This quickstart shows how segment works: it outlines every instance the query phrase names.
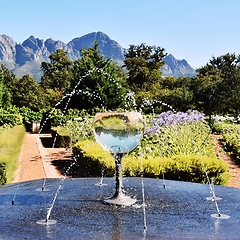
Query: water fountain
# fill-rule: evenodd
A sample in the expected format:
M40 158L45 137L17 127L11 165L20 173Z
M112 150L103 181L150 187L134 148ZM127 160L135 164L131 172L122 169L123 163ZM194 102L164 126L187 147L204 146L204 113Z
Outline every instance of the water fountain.
M42 180L31 181L0 186L0 239L6 240L25 239L108 239L212 239L239 239L238 224L240 220L239 214L240 210L240 190L221 186L211 186L213 196L210 201L205 200L210 190L208 185L166 180L163 173L163 188L158 179L144 179L144 188L142 178L121 178L121 157L130 151L139 143L142 133L142 117L135 113L112 113L95 115L95 136L100 145L101 145L113 154L116 164L116 173L115 184L112 178L105 178L104 186L95 184L97 178L81 178L60 180L56 179L47 179L42 187ZM221 200L219 203L222 211L232 217L225 219L220 218L221 213L216 211L215 202L220 199L215 196L216 191ZM121 137L129 139L129 144L122 144ZM112 189L116 189L113 197L108 197ZM123 193L122 180L128 194ZM14 195L14 206L10 203ZM35 191L42 188L49 191ZM71 97L76 91L76 87L70 95ZM144 205L144 213L140 207ZM146 229L146 217L147 219L147 232ZM113 122L113 115L116 119ZM102 199L107 204L103 204Z
M0 220L1 224L0 239L6 240L27 239L129 239L144 239L144 234L143 213L141 207L139 209L136 205L141 204L141 178L124 178L124 187L138 199L135 205L130 206L106 205L102 203L102 199L106 198L115 186L113 178L106 178L104 182L108 183L104 187L96 186L96 178L79 178L75 179L66 179L60 190L50 217L57 222L51 225L52 221L42 225L35 223L39 220L46 218L46 211L50 206L56 190L59 186L59 179L48 179L46 185L49 191L36 191L36 188L40 188L42 184L42 180L6 185L0 187ZM146 203L147 227L146 239L239 239L239 234L237 225L240 221L240 217L238 213L240 210L240 205L239 201L240 193L239 189L220 186L215 186L215 192L223 199L218 203L222 211L232 217L228 219L217 219L210 216L216 212L214 204L206 199L209 193L209 189L208 185L166 180L166 188L161 187L159 179L144 179ZM19 188L15 201L15 205L11 205L11 199L17 187Z

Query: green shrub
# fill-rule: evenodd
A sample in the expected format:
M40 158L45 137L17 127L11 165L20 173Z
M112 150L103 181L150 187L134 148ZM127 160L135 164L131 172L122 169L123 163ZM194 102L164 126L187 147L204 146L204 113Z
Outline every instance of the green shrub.
M177 180L202 183L209 183L206 174L207 172L209 179L214 178L214 184L227 185L230 179L230 173L227 164L220 160L213 157L194 155L180 155L169 157L161 157L137 158L131 154L124 157L122 162L123 166L123 175L132 177L141 176L142 173L146 177L155 177L160 178L164 172L166 178L170 180ZM104 168L105 170L105 176L112 176L114 172L115 166L113 158L109 152L103 150L97 143L89 141L81 141L73 146L73 153L78 156L79 164L87 169L88 173L95 176L99 176ZM141 164L143 171L141 172Z
M239 159L240 155L240 125L235 123L219 122L215 122L215 127L218 128L219 133L222 135L222 141L226 151L229 152L234 153Z
M24 125L28 132L29 131L30 131L32 126L32 122L40 122L42 118L42 113L40 112L36 112L31 110L30 108L24 107L19 108L14 106L11 106L6 109L0 109L0 125L7 125L11 126L20 125L24 124Z
M24 124L27 131L31 131L32 129L32 123L35 122L41 122L42 118L42 114L41 112L37 112L33 111L29 108L25 107L23 107L19 109L19 112L23 119L23 124Z
M111 176L114 174L115 170L114 160L110 153L104 150L95 142L88 140L82 140L84 141L80 141L74 145L72 149L74 154L74 155L78 156L78 164L86 170L88 175L95 176L101 176L102 170L105 169L105 175L107 176Z
M58 126L59 127L52 127L51 130L52 137L55 139L55 147L62 148L70 148L71 146L71 135L68 129L67 128Z
M225 147L228 152L232 152L237 155L240 156L240 140L239 131L235 131L237 132L232 132L223 134L222 139L223 137L223 142Z
M81 140L94 140L93 129L92 124L93 126L93 118L89 116L84 116L86 117L79 117L75 119L67 121L66 125L66 129L67 127L71 133L71 137L73 145L75 143L76 143Z
M8 113L4 112L6 113L1 113L0 116L0 126L8 125L9 126L21 125L22 123L22 116L19 114L14 114Z
M2 185L6 184L7 180L6 173L6 164L4 163L0 163L0 185Z

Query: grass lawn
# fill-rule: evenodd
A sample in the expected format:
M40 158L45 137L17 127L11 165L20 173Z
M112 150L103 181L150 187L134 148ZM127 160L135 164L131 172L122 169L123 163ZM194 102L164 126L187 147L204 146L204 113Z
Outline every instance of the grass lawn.
M9 128L5 129L4 128L0 128L0 163L5 163L6 165L6 171L7 183L9 183L13 180L14 176L14 172L17 168L18 159L19 157L25 134L26 131L24 126L18 125L20 126L14 126L13 128Z

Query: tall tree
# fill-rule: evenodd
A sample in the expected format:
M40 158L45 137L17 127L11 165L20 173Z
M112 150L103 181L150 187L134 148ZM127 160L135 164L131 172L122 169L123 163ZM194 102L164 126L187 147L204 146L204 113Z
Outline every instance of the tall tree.
M124 87L125 79L125 75L122 69L110 59L105 59L98 49L98 44L99 43L95 42L94 46L90 48L80 50L81 54L81 59L74 61L74 80L71 89L76 89L77 97L73 97L75 107L82 109L90 109L94 107L100 107L108 109L115 109L124 106L126 92Z
M10 106L11 104L11 97L10 93L4 83L4 73L2 72L0 72L0 108L6 108Z
M194 93L194 101L198 109L202 111L211 119L212 114L217 114L222 112L222 96L219 92L220 87L222 83L222 79L216 71L215 74L197 75L194 79L193 89Z
M6 98L7 103L9 101L11 101L12 104L12 95L13 97L16 91L15 85L17 80L17 78L5 65L1 64L0 67L0 71L2 82L3 85L5 89L7 89L6 95L3 97Z
M181 77L177 78L173 76L169 76L162 79L161 83L156 90L156 97L160 102L160 100L169 105L168 109L169 108L173 108L174 110L181 111L186 111L195 107L193 101L192 79L193 78L185 77Z
M67 54L68 53L61 49L58 49L58 50L50 55L49 60L50 58L50 63L42 62L41 67L43 71L43 75L40 82L41 86L46 90L49 90L49 93L53 92L58 93L51 97L52 99L55 103L59 101L68 91L71 83L72 77L72 70L73 62L68 58Z
M130 45L130 46L125 55L126 58L124 62L124 66L128 71L128 75L127 82L133 91L137 92L142 90L147 91L150 85L157 82L161 77L161 68L165 63L163 59L167 54L165 53L165 49L160 47L152 46L148 46L144 44L139 45Z
M29 75L25 75L17 81L16 82L14 87L15 89L15 93L12 97L13 104L18 107L27 107L34 111L38 111L45 107L46 106L45 95L42 88L41 88L40 84L35 81L34 78Z
M204 109L210 114L210 109L215 109L215 113L220 114L228 112L228 114L230 109L234 110L236 115L238 115L240 103L239 95L240 93L240 65L239 67L240 60L240 56L235 56L237 55L228 53L217 58L213 57L205 66L197 70L198 74L196 78L196 83L199 87L197 96L200 97L200 102L205 103L201 105L203 106L205 105Z

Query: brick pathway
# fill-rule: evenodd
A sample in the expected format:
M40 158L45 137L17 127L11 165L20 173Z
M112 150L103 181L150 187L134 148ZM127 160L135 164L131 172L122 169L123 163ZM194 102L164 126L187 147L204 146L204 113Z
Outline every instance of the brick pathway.
M44 147L41 139L45 139L51 138L51 134L36 134L26 133L18 163L18 168L15 173L15 177L13 182L19 182L39 179L46 178L60 178L64 176L58 171L54 165L52 165L52 160L62 159L66 149L60 148L51 148L51 146Z

